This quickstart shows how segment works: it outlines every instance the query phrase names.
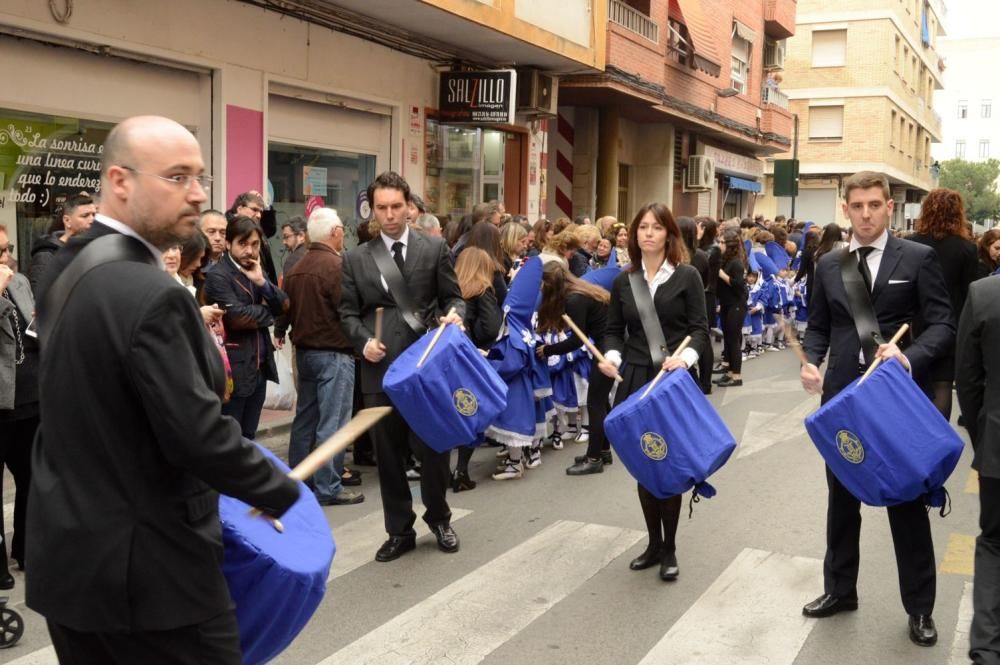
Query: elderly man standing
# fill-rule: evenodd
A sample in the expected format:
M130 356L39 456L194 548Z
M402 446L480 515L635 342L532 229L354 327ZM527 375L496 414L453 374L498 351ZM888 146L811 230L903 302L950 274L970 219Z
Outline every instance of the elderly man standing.
M344 237L344 227L335 210L320 207L312 213L308 221L309 244L304 255L285 277L285 287L290 303L288 314L298 373L298 401L289 444L289 464L294 467L315 448L350 420L353 403L355 365L352 344L341 327L338 307L340 303ZM321 505L343 505L362 503L364 494L342 489L344 452L320 468L313 478L313 491Z
M209 243L208 253L203 271L208 272L221 261L226 252L226 232L228 221L224 213L217 210L212 209L201 212L200 226Z
M60 663L111 663L239 665L242 661L235 609L222 571L223 547L218 512L218 491L242 500L271 516L281 516L299 497L298 485L273 466L254 445L242 438L237 422L220 414L225 377L219 353L208 335L195 299L162 269L161 252L195 234L208 182L197 139L182 125L163 117L133 117L112 128L103 147L101 210L92 227L56 254L37 294L41 354L40 371L41 433L36 440L28 511L26 604L45 618Z

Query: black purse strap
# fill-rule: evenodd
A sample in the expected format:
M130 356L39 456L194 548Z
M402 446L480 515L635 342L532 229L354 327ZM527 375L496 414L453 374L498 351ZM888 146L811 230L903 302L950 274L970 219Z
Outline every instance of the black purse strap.
M103 264L120 261L144 262L153 265L155 260L151 253L136 240L120 233L113 233L95 239L88 243L55 280L44 295L38 311L38 330L40 349L44 350L51 333L58 322L67 302L75 287L84 276L93 269Z
M883 343L876 315L871 298L871 294L868 290L860 273L858 261L860 257L850 252L849 248L845 248L840 258L841 274L847 295L848 303L857 332L866 364L873 362L879 345Z
M406 322L415 334L423 335L427 328L415 314L415 309L411 295L402 274L397 265L390 255L381 238L377 238L371 245L372 255L378 268L388 287L389 291L396 303L398 309Z
M636 270L628 274L633 295L647 341L653 367L658 366L663 363L667 355L667 348L661 325L655 311L648 285L640 271Z

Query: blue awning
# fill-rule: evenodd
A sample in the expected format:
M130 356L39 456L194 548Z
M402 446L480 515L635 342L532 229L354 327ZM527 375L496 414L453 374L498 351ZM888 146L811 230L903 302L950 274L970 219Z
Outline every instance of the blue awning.
M762 192L762 185L758 182L730 176L728 179L730 189L749 191L751 192L758 193Z

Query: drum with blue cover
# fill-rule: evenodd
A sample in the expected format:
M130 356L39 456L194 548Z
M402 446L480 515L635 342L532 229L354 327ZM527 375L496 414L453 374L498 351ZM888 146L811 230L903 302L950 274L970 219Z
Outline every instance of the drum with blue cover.
M944 484L954 469L962 453L963 441L898 361L893 360L883 364L863 382L856 381L804 420L807 430L813 442L838 480L860 501L870 506L888 506L919 499L932 506L942 506L944 502Z
M456 325L448 325L422 366L418 368L417 363L430 343L436 331L429 332L403 352L388 368L383 381L383 389L413 431L429 446L437 452L446 452L456 447L477 442L488 427L507 406L507 386L490 364L462 331Z
M612 410L605 420L606 435L626 468L647 491L661 499L681 494L692 488L700 495L707 498L715 495L715 490L706 480L726 463L736 446L735 439L688 371L677 370L667 373L644 398L645 387L641 388Z

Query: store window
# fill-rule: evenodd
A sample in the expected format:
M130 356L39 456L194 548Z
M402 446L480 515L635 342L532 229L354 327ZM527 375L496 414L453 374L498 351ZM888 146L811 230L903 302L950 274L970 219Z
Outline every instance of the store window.
M426 170L424 188L424 200L430 211L439 216L457 220L463 215L471 213L474 205L483 201L504 200L505 188L507 134L501 130L442 124L428 116L425 126L425 142Z
M376 155L305 147L271 142L268 146L268 188L277 217L278 228L294 216L306 217L306 211L318 207L328 207L336 209L345 226L345 246L349 248L357 246L357 227L360 221L360 195L375 178Z
M7 226L8 234L15 246L15 256L22 271L27 270L32 242L43 234L48 233L56 212L69 195L85 192L93 194L99 190L103 143L113 124L79 119L0 110L0 224Z

